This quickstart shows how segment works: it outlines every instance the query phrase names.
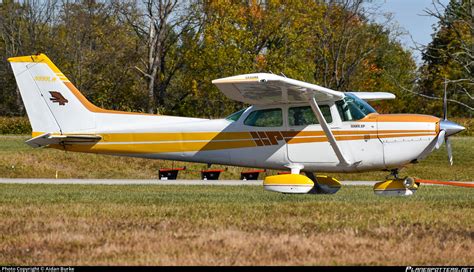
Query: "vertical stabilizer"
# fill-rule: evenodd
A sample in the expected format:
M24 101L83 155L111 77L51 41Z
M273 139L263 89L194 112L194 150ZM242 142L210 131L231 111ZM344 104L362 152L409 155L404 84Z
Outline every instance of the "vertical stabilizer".
M38 55L9 58L8 61L10 62L34 133L55 133L90 132L95 129L95 114L86 107L96 107L91 104L85 98L51 61L47 56L43 54Z

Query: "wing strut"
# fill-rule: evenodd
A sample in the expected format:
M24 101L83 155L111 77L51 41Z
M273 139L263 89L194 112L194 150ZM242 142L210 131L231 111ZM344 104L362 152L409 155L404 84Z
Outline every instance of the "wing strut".
M335 138L326 121L318 105L314 96L312 96L309 100L310 105L318 120L330 143L330 144L339 160L341 164L347 165L351 165L352 163L348 160L345 157L337 143Z

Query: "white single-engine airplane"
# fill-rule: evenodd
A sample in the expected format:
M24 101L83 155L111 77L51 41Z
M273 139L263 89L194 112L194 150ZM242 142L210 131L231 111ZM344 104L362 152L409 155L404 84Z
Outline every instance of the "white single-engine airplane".
M462 131L463 127L446 119L446 104L444 119L431 116L411 114L378 114L366 101L396 98L393 94L380 92L341 92L273 74L261 73L240 75L212 81L228 98L253 105L226 118L217 120L167 116L106 110L91 104L45 54L9 58L32 128L32 139L25 142L32 147L47 147L70 151L170 160L274 169L290 169L292 174L265 177L264 186L267 190L288 193L335 193L341 186L336 179L325 176L315 176L312 172L356 172L380 170L392 171L387 180L376 184L373 190L379 194L411 195L417 187L413 178L398 178L398 169L421 160L446 141L449 159L452 164L452 155L448 137Z

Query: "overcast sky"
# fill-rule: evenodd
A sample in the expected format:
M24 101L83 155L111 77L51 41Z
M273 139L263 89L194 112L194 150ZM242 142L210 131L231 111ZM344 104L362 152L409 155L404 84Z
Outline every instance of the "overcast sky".
M392 13L395 21L399 24L399 26L406 30L411 35L404 35L400 38L403 45L408 48L414 48L415 46L412 39L417 43L424 45L427 45L431 40L431 34L434 32L432 26L437 23L436 19L430 16L426 16L424 10L428 8L433 10L432 0L374 0L373 3L380 6L383 11ZM414 56L419 64L421 61L421 57L420 53L413 49ZM439 0L443 5L447 5L450 0Z

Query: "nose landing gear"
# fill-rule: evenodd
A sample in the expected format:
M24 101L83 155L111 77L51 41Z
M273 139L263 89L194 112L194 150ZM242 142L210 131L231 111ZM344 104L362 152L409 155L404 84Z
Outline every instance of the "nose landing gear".
M392 169L390 174L387 176L385 181L381 182L375 184L373 190L376 195L385 195L408 196L414 194L418 188L419 184L416 183L414 178L410 177L400 178L398 175L400 170L396 169Z

